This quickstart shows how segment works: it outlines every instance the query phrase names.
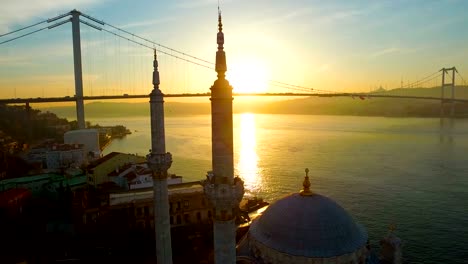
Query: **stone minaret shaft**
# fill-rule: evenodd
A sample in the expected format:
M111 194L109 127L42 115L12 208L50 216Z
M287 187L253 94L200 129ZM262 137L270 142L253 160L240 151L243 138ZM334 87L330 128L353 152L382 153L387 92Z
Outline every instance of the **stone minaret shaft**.
M234 176L233 157L233 127L232 104L233 100L232 93L232 88L229 83L225 78L225 73L227 69L226 62L226 57L223 46L224 42L224 36L222 30L221 15L219 15L219 31L217 35L218 50L216 53L216 69L218 77L211 89L211 100L212 130L212 166L214 174L217 180L226 181L232 184Z
M154 220L155 230L157 263L172 264L171 237L169 215L169 206L167 182L167 172L172 163L172 157L170 153L166 153L165 144L164 106L163 94L159 88L160 81L159 80L158 63L155 49L154 61L153 84L154 88L150 95L151 132L151 153L147 155L147 160L149 165L153 172L154 208Z
M204 187L205 194L212 204L214 208L214 240L215 264L234 264L236 261L236 243L235 239L236 231L235 219L239 204L243 196L244 192L243 182L238 178L234 178L233 153L233 143L232 88L229 83L225 78L226 66L226 58L223 45L224 43L224 36L222 30L221 14L219 13L218 20L219 31L217 35L218 50L216 54L216 69L218 77L211 89L212 140L212 159L213 177L207 180Z

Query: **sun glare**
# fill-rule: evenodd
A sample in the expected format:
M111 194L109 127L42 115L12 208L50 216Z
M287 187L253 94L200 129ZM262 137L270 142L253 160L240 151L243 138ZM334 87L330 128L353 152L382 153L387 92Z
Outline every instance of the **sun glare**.
M260 61L252 59L248 59L250 60L245 60L234 63L229 68L227 73L227 77L229 81L233 87L233 91L237 93L259 93L266 92L268 87L268 73L266 65Z
M256 130L255 115L250 113L244 113L240 115L240 147L239 158L237 166L237 172L244 180L246 189L250 192L255 193L258 189L260 181L259 177L258 158L259 160L256 150Z

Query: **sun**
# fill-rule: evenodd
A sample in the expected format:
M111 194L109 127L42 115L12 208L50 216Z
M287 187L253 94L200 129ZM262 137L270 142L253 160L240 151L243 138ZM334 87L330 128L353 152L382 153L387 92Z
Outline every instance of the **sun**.
M267 91L268 87L268 73L266 65L260 61L255 59L248 59L246 60L238 61L228 66L227 77L229 81L233 87L233 92L238 93L262 93Z

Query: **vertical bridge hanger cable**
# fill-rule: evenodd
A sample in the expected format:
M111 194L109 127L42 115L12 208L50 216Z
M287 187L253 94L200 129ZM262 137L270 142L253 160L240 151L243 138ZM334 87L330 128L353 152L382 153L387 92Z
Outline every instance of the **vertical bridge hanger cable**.
M169 47L155 42L127 31L123 29L102 21L80 12L80 15L94 22L103 26L106 25L116 30L132 36L132 38L129 38L117 33L80 19L80 23L81 23L100 31L104 31L113 35L119 38L124 39L139 45L154 50L154 45L167 50L170 52L166 52L159 49L158 52L189 63L213 70L213 66L215 63L203 59ZM47 29L51 29L62 25L71 21L69 17L68 19L60 21L53 25L49 26L18 36L17 37L0 42L1 45ZM72 11L64 14L62 14L56 17L38 22L33 24L7 33L0 35L1 37L15 33L41 24L46 22L49 23L71 15ZM286 86L288 89L305 91L309 92L313 90L317 91L330 92L332 91L317 90L307 87L270 80L269 81L272 85L279 86ZM153 47L150 46L135 39L139 39L151 43ZM220 5L220 1L218 0L218 12L221 13ZM191 58L192 59L183 58L183 56ZM180 54L178 56L173 53Z
M82 13L81 15L91 20L96 21L102 25L106 25L116 30L120 31L124 33L132 36L139 39L150 43L157 46L171 51L191 58L211 65L214 65L214 63L192 55L186 53L169 47L153 41L130 32L118 27L108 23L101 20L96 19L88 15Z

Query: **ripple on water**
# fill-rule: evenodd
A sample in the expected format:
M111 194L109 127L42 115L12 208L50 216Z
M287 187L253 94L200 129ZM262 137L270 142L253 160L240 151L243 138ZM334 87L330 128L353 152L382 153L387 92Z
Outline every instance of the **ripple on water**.
M304 168L308 166L313 190L334 199L352 214L354 218L367 227L373 247L377 249L380 238L387 233L389 223L397 223L397 234L403 239L403 255L406 263L467 263L468 255L468 157L468 120L455 120L455 125L451 131L439 128L439 119L318 116L251 115L245 118L256 136L249 139L257 156L255 172L249 182L247 194L262 196L268 201L274 201L288 194L299 190L304 176ZM175 160L171 170L184 176L185 181L203 179L211 166L211 141L210 116L166 118L167 150L173 153ZM150 144L148 119L128 119L130 126L119 120L96 121L104 126L106 122L124 124L132 130L147 131L111 144L108 150L146 154ZM240 160L242 116L236 115L234 119L235 150L235 165ZM249 171L253 167L245 166Z

